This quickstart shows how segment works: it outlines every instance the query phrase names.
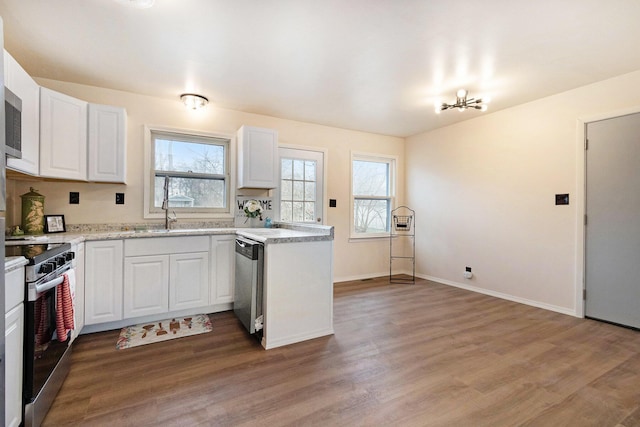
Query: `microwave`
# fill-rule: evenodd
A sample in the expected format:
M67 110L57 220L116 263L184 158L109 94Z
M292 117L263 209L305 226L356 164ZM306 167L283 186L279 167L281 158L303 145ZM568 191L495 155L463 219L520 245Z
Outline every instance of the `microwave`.
M7 156L15 158L22 158L21 149L22 107L22 100L7 88L4 88L5 102L5 152Z

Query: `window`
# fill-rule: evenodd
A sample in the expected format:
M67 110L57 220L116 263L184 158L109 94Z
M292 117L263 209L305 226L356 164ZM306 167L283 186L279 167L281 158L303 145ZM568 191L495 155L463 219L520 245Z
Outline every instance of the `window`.
M229 177L229 139L151 130L151 176L149 200L151 205L150 212L161 212L165 196L165 182L168 186L168 208L177 212L206 214L230 212Z
M394 200L395 188L395 158L360 154L352 154L352 237L376 237L388 234L390 227L390 214Z

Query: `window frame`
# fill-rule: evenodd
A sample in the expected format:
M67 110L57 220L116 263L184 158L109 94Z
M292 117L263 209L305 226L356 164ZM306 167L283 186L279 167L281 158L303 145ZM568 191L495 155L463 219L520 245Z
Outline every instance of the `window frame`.
M144 125L145 150L144 179L144 219L157 219L164 218L165 212L160 208L154 207L155 190L154 186L155 178L155 151L153 134L174 135L180 140L189 142L189 138L193 138L193 142L205 142L204 139L213 138L219 140L225 148L225 174L216 176L223 177L225 183L226 203L226 208L213 208L171 207L170 210L176 212L178 218L195 219L234 219L235 182L236 144L235 135L212 133L190 130ZM171 176L198 178L199 174L187 174L180 172L173 172Z
M350 162L350 239L358 240L384 237L389 238L389 231L377 233L357 233L355 230L355 214L354 209L356 199L375 200L384 200L388 201L387 224L390 230L391 225L391 211L395 208L397 188L397 156L380 154L376 154L352 151ZM389 192L388 196L375 196L371 195L365 196L358 196L354 195L353 186L354 161L385 163L388 165L388 180Z

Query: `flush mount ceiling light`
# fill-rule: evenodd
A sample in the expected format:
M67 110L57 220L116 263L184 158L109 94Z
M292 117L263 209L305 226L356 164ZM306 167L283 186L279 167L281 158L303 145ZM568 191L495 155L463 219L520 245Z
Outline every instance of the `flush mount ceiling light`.
M117 3L135 8L141 9L153 7L155 0L115 0Z
M487 110L487 104L490 100L487 98L468 98L468 91L464 89L459 89L456 94L456 102L452 104L443 103L436 106L436 113L446 110L456 108L460 111L463 111L469 108L477 109L483 111Z
M180 98L186 107L193 110L197 110L204 107L208 104L208 100L206 97L196 94L189 93L185 93L180 96Z

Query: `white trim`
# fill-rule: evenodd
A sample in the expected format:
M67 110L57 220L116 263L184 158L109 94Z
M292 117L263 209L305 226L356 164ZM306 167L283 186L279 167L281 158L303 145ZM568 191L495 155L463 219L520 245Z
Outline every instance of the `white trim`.
M576 317L580 317L574 310L550 304L543 303L536 301L486 289L468 285L431 276L425 275L418 275L417 273L416 277L442 284L455 287L474 292L510 301L527 305Z
M353 165L354 159L358 160L375 162L377 161L389 164L389 198L381 197L380 200L390 200L388 224L391 228L391 223L390 212L395 208L397 192L397 182L398 156L394 155L388 155L377 153L370 153L351 150L350 153L350 179L349 184L350 206L349 218L350 222L349 241L376 238L381 238L388 237L390 233L377 233L359 234L355 232L354 215L354 207L353 180Z
M333 327L329 328L324 328L308 332L301 334L293 335L272 340L270 340L267 344L267 340L264 336L261 341L261 345L267 350L287 345L309 340L321 337L333 335L334 331Z
M374 273L369 273L358 275L346 276L334 278L334 283L348 282L351 281L365 280L376 279L374 278L384 277L388 278L389 274L388 269L387 271Z
M144 184L143 193L144 205L143 218L148 219L164 219L164 213L154 213L150 211L150 185L152 173L151 166L151 131L166 132L214 138L225 139L229 141L228 149L229 189L228 200L229 212L219 213L181 213L179 218L190 219L234 219L234 213L233 206L236 195L236 135L232 134L205 132L189 129L174 128L163 126L144 124L143 129L144 153Z
M580 117L576 120L576 193L575 197L576 209L576 229L575 252L575 280L574 284L575 306L575 312L577 317L584 317L585 313L585 304L583 298L583 292L585 288L585 258L586 254L585 247L585 236L586 232L584 222L584 216L586 212L586 153L585 148L586 130L587 124L599 121L633 114L640 113L640 106L636 106L605 113L602 113Z

